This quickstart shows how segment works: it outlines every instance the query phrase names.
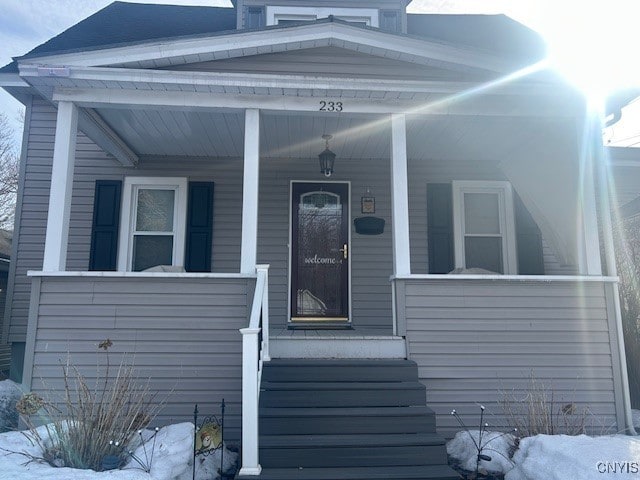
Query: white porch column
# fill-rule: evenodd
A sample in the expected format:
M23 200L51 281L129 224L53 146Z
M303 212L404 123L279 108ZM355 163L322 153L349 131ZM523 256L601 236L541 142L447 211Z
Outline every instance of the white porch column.
M240 272L246 274L255 274L257 257L257 235L258 213L259 167L259 109L246 109L245 115L244 160L243 189L242 225L241 258Z
M391 114L391 172L392 222L393 262L393 274L398 275L410 275L410 251L409 228L407 159L406 144L406 119L404 114Z
M602 272L596 203L595 177L594 172L596 165L594 160L597 154L598 148L602 148L601 143L601 131L599 123L586 117L583 142L586 147L582 152L580 177L581 181L581 204L585 260L581 262L584 275L601 275Z
M66 267L67 247L73 182L78 116L78 111L74 102L60 101L58 106L50 192L46 234L43 267L43 271L47 272L64 271Z

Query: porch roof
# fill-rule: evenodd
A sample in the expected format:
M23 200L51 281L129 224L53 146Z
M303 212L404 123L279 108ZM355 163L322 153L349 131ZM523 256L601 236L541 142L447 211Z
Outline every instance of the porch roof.
M114 2L15 60L22 60L52 55L142 44L154 40L172 40L235 33L237 8L140 4L124 2ZM408 35L432 41L467 47L496 54L514 60L514 66L522 66L541 60L546 55L546 47L541 37L533 31L504 15L457 15L435 14L408 14ZM0 68L0 73L14 73L18 71L17 61ZM279 29L291 27L276 26L265 29Z

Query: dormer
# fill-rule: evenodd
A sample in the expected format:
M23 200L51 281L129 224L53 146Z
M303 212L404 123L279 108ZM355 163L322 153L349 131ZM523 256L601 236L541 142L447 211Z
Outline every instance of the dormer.
M304 0L237 0L236 5L238 14L237 25L238 29L256 29L278 25L285 25L304 22L311 22L332 16L337 19L396 33L406 33L406 7L410 0Z

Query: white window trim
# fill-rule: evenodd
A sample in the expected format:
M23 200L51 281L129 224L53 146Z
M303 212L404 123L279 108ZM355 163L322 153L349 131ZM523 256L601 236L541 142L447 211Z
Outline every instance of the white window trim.
M184 257L186 222L187 194L187 178L183 177L125 177L121 213L118 255L118 271L132 271L131 265L132 259L133 235L134 227L133 223L135 216L133 212L134 204L134 192L140 187L151 187L172 189L176 191L174 206L174 237L172 257L172 265L177 266L184 265Z
M321 18L325 18L331 15L341 20L364 22L369 26L375 27L379 27L379 23L378 10L369 8L355 8L305 7L283 6L276 6L266 5L266 25L277 25L279 20L288 20L311 21Z
M512 187L510 183L505 181L452 181L452 188L453 196L454 258L456 268L466 268L466 263L464 245L464 193L491 193L499 195L500 221L502 236L503 268L505 274L517 274L517 258L515 224Z

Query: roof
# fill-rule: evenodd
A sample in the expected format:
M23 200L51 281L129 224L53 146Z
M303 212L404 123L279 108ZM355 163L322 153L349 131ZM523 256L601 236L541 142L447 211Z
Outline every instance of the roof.
M134 43L157 39L214 33L236 29L236 12L234 8L217 7L183 6L151 4L140 4L124 2L114 2L27 53L23 58L55 53ZM0 69L0 73L8 73L17 72L17 64L14 62Z
M53 38L35 48L21 58L130 44L153 40L218 33L236 30L236 8L167 5L114 2ZM458 44L493 52L509 57L515 57L522 60L522 65L541 59L545 54L545 46L540 36L521 24L503 15L457 15L435 14L408 14L408 34L435 41ZM17 72L17 64L14 62L0 69L0 73Z
M521 61L523 66L531 64L546 57L547 51L546 43L539 34L518 22L502 14L496 15L426 14L409 14L407 18L407 28L408 34L430 39L471 47L491 52Z

